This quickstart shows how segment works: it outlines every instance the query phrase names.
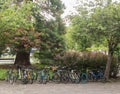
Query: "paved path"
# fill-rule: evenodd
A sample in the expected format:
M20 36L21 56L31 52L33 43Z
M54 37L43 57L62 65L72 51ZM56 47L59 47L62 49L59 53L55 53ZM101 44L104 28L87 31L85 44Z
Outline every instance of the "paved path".
M13 85L10 85L10 84L3 81L4 82L0 82L0 94L120 94L120 82L110 83L95 83L79 84L59 84L49 83L45 85L41 84L39 84L35 83L31 85L31 84L24 85L17 83Z

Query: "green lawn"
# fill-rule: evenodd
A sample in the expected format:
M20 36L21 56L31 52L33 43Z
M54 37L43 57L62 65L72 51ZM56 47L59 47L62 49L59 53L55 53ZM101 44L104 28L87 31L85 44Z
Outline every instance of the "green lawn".
M0 80L4 80L6 77L6 75L7 69L0 69Z

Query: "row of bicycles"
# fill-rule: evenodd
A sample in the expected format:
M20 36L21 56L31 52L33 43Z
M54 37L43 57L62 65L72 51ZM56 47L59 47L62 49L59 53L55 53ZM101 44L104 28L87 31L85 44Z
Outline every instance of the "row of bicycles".
M35 76L34 75L34 71L32 69L28 68L24 68L20 69L22 68L16 69L11 69L13 68L7 70L9 71L6 72L6 76L5 80L11 84L12 84L18 81L19 80L24 84L31 83L32 84Z
M18 80L22 82L24 84L30 83L31 85L33 82L42 83L40 84L45 84L49 82L62 83L77 83L75 84L82 83L86 83L90 81L102 81L103 78L104 80L104 71L100 70L101 69L97 70L89 70L82 72L84 71L69 69L70 70L66 69L59 69L53 70L50 68L38 69L30 68L26 68L20 67L22 68L12 69L12 68L7 71L6 76L6 81L7 81L11 84L12 84L18 81Z

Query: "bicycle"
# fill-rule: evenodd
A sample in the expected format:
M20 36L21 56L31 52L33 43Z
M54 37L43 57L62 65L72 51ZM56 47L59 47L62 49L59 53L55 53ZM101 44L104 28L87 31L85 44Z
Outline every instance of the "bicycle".
M52 80L56 83L60 83L61 79L61 75L60 70L55 70L53 75L53 79Z
M69 78L72 83L76 83L76 84L80 82L79 73L75 70L71 70L71 72L69 72Z
M6 80L7 81L11 84L15 83L16 81L16 73L14 69L9 69L6 74L7 75Z
M42 70L38 70L36 75L37 75L36 79L38 83L42 84L46 84L48 80L48 72L44 69Z
M34 74L32 69L26 68L24 69L22 69L21 82L22 80L23 84L27 84L28 83L32 84L34 79Z
M96 81L97 78L95 72L91 70L88 72L88 81Z

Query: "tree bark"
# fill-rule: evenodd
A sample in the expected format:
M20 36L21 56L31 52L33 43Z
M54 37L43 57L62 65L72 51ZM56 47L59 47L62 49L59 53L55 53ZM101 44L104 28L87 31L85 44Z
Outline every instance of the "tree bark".
M113 55L111 51L108 52L108 57L106 67L104 76L106 81L109 80L110 68L112 60L112 55Z
M15 60L14 65L23 65L21 66L25 65L23 66L29 66L30 64L30 52L22 51L18 51L16 55L16 59Z

